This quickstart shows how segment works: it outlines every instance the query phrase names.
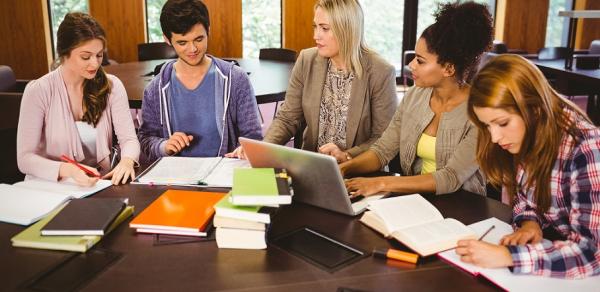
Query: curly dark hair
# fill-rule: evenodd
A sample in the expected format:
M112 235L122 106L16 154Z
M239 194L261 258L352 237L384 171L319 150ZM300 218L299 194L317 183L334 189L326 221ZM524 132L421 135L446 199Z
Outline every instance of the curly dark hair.
M209 32L210 22L208 9L202 1L198 0L168 0L164 5L161 11L160 20L162 30L164 35L171 41L172 33L185 34L191 30L196 24L202 24L207 32Z
M492 18L488 10L486 5L470 2L460 4L454 3L440 4L435 14L434 14L436 21L424 30L421 37L427 42L428 52L438 55L438 64L450 64L454 65L456 80L462 85L470 81L474 75L482 54L491 48L493 37L493 31Z

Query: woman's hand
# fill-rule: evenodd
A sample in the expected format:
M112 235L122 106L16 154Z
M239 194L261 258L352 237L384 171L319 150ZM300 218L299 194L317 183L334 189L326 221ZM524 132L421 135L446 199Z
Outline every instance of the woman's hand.
M134 160L130 158L123 157L116 167L115 167L108 173L101 178L103 179L107 179L111 178L112 185L125 184L130 178L132 182L135 178L134 164L135 164Z
M347 161L351 159L352 157L346 152L341 150L338 146L333 143L327 143L319 148L317 152L332 156L336 159L338 163L342 163Z
M513 233L509 235L504 236L500 241L500 245L523 245L529 243L536 243L540 242L543 238L543 233L540 226L537 222L533 221L524 221L519 229Z
M232 152L225 154L225 157L230 158L237 158L246 160L247 159L244 151L242 146L239 146Z
M384 179L381 177L366 178L362 177L347 179L345 181L345 185L351 196L351 197L355 197L360 195L365 196L370 196L384 191L385 186Z
M77 185L84 187L89 187L94 186L99 179L100 175L97 169L86 165L80 164L79 165L87 169L96 174L96 177L92 177L82 170L75 165L70 163L61 163L59 170L59 178L71 178L75 181Z
M185 134L186 133L180 132L175 132L169 138L165 144L165 152L169 155L173 155L178 153L184 149L184 148L189 147L192 140L193 140L193 136Z
M461 261L486 268L497 268L508 267L513 265L512 257L507 247L499 245L487 243L486 241L472 240L460 240L456 249L456 254L461 255Z

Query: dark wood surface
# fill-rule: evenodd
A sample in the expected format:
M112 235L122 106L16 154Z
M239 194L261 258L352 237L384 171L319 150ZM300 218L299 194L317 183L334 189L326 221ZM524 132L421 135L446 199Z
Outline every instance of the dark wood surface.
M370 291L433 291L444 290L467 291L487 291L497 289L491 284L473 277L439 260L435 256L423 259L416 265L393 261L385 261L368 257L331 274L271 245L265 250L246 250L218 249L214 241L154 246L152 235L138 235L128 225L129 219L95 246L123 253L123 257L84 286L83 291L202 291L225 290L264 291L335 291L339 286ZM376 247L393 247L404 249L399 243L384 238L358 221L358 217L350 217L300 203L296 203L282 208L274 219L269 235L272 238L302 226L307 226L365 251L371 251ZM70 253L65 252L11 247L10 238L25 228L12 224L0 223L0 278L2 290L12 291L25 281L56 263ZM453 217L468 225L492 216L508 221L511 215L510 208L497 201L469 193L461 192L450 195L436 196L425 196L447 217ZM129 197L137 215L164 191L166 187L135 185L126 185L105 189L94 197Z
M279 101L283 101L294 63L266 60L239 58L231 58L227 60L235 60L247 72L259 104ZM117 64L103 67L107 73L117 76L123 83L127 92L131 108L141 108L144 89L152 80L152 76L142 76L153 71L155 66L169 60L151 60L146 61Z

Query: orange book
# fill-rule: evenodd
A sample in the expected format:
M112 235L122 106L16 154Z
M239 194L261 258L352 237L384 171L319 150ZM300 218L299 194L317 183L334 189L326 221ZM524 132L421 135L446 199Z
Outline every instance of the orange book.
M213 206L227 194L223 193L176 190L167 190L129 223L130 228L137 228L139 232L174 234L202 236L206 236L207 227L211 221L215 211Z

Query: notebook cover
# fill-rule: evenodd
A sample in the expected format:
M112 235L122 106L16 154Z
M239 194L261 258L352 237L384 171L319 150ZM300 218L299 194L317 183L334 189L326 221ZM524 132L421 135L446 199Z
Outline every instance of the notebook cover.
M126 205L125 199L117 198L87 198L85 199L73 199L41 230L41 235L104 235L110 225Z
M271 217L275 214L278 209L277 207L261 206L237 206L231 203L229 199L229 193L215 205L216 213L219 216L232 218L259 222L269 224L271 221Z
M41 220L14 236L11 240L14 247L21 247L41 249L62 250L80 252L84 252L101 240L102 236L41 236L40 231L55 215L59 213L62 207L59 207L45 218ZM109 233L121 223L133 214L134 206L127 206L112 223L108 230Z
M278 189L275 177L275 172L273 168L250 168L246 169L240 168L234 169L232 196L244 196L248 195L253 196L275 196L279 195Z
M130 222L130 228L140 228L191 231L203 231L210 221L215 212L214 205L225 196L225 193L207 192L176 190L167 190Z

